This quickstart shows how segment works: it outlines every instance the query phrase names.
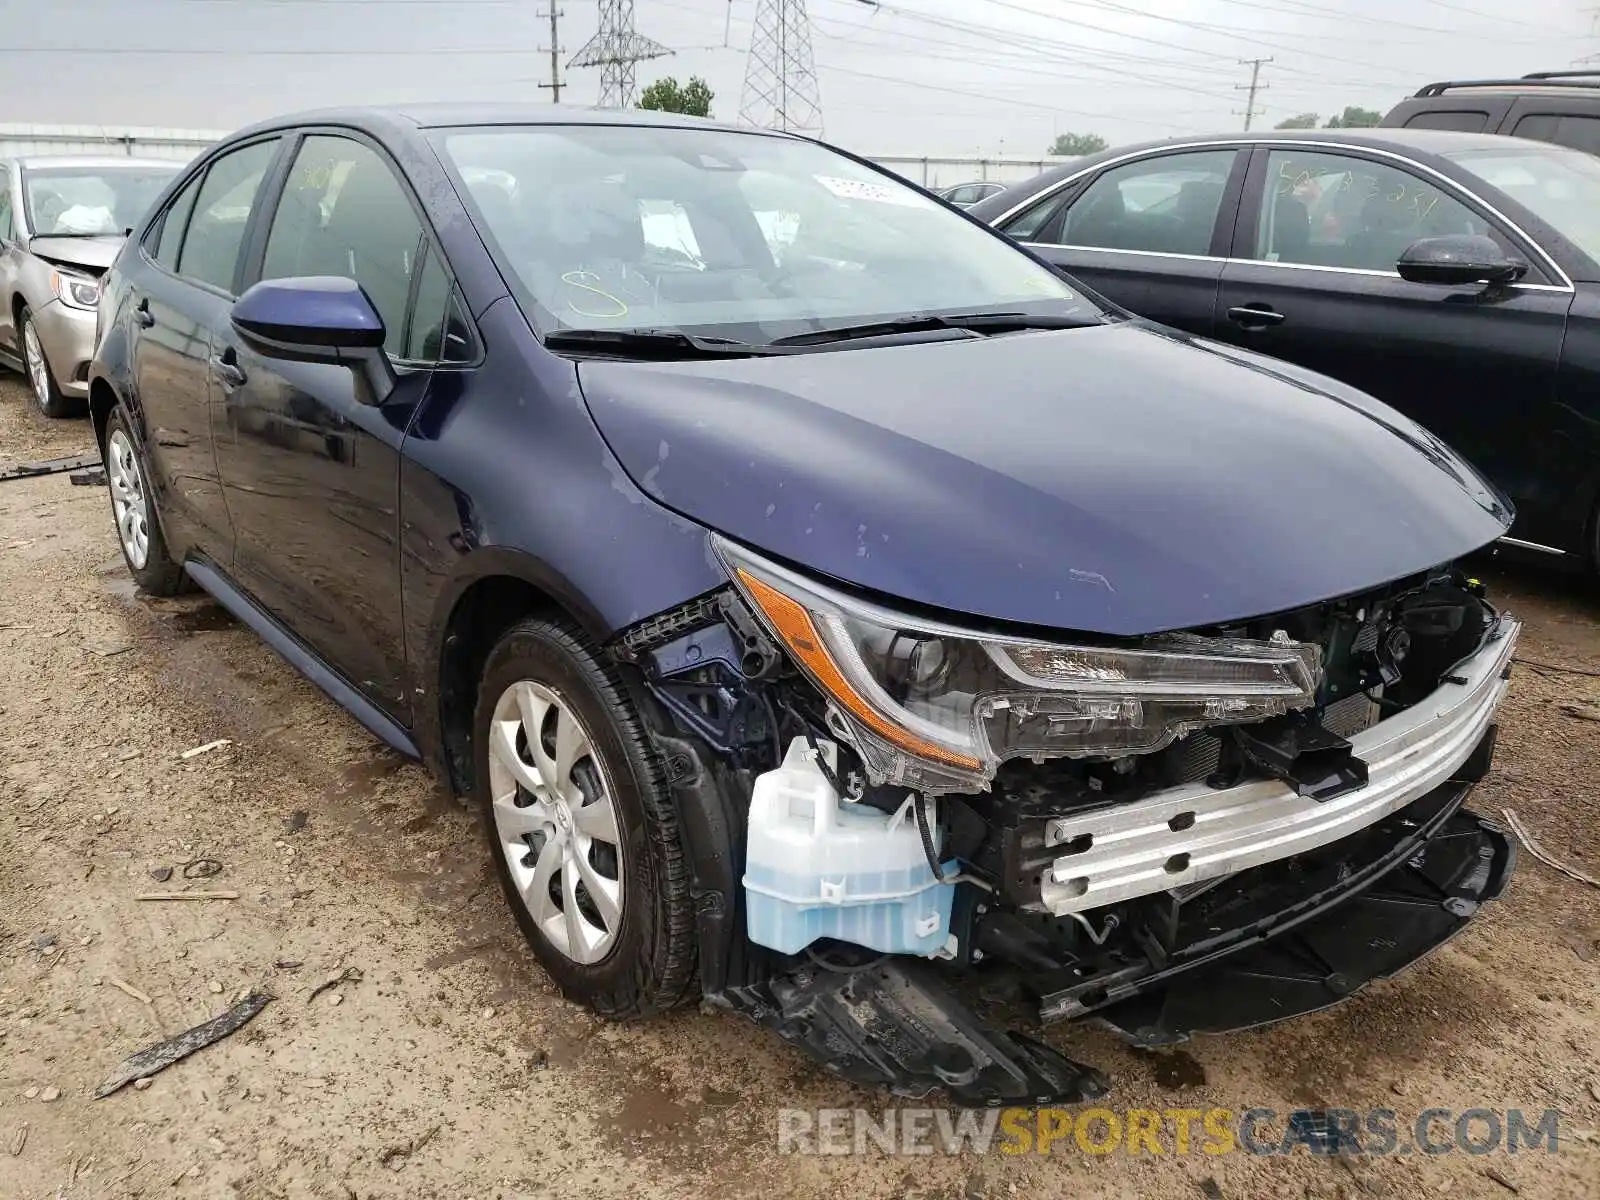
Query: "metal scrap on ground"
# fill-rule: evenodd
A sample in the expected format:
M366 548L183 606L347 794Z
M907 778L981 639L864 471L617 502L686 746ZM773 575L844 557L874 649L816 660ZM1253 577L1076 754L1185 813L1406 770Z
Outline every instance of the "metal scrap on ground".
M215 900L231 901L239 898L240 893L233 890L213 890L211 891L177 891L140 893L134 898L139 901L192 901Z
M308 1004L315 1000L317 996L346 982L354 983L362 980L364 976L363 971L356 967L345 967L341 971L322 982L312 989L306 998Z
M179 758L187 760L229 745L232 739L222 738L181 752Z
M114 987L146 1005L153 1005L152 998L141 990L115 976L108 976L107 981Z
M1561 862L1547 853L1532 836L1521 822L1513 809L1503 807L1502 811L1510 828L1533 856L1540 861L1569 877L1593 887L1600 888L1600 881Z
M98 466L102 463L100 455L95 454L21 463L11 467L0 469L0 482L16 479L83 469Z
M193 1053L234 1033L259 1013L275 996L269 992L254 989L241 1001L217 1017L174 1037L148 1047L124 1059L115 1072L95 1090L94 1099L105 1098L135 1080L154 1075Z

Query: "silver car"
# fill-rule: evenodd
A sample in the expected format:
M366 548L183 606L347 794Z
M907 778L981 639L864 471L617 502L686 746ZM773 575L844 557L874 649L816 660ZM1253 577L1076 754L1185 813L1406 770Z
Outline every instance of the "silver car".
M176 162L115 157L43 156L0 161L0 362L26 374L40 409L55 418L83 411L87 393L87 371L94 347L100 280L122 246L126 230L137 222L182 165Z
M958 207L966 208L980 201L1007 190L1005 184L993 181L975 181L943 189L937 193L941 198Z

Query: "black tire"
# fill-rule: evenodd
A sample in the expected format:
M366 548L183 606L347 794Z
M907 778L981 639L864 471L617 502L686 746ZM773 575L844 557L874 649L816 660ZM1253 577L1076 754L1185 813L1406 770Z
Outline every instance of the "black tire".
M188 590L189 580L181 564L172 558L163 534L149 482L150 474L137 438L133 434L121 408L114 408L107 419L103 455L114 524L118 542L131 575L141 590L155 596L170 597ZM119 464L113 461L117 448L126 445L126 456L120 467L121 473L136 472L144 509L144 527L147 541L144 565L137 565L126 543L120 523L118 478Z
M40 356L43 367L43 387L36 381L28 360L27 342L29 333L34 324L30 309L24 304L20 311L17 329L17 346L23 362L24 374L39 410L46 416L52 418L62 418L80 415L84 408L83 402L65 397L47 361L41 352Z
M543 966L567 997L609 1017L639 1017L663 1012L695 998L697 974L694 910L677 812L660 765L624 685L587 640L557 621L529 618L508 629L489 654L479 686L474 716L475 798L502 889L521 930ZM579 718L612 800L620 842L621 913L610 949L598 961L583 963L568 955L541 930L515 884L492 809L490 735L496 707L507 690L527 680L555 694ZM533 851L522 862L532 866Z

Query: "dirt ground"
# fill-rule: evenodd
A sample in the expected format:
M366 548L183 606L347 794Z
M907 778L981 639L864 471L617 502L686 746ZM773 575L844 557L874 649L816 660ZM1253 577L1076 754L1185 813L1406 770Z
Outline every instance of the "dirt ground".
M425 772L388 751L210 601L136 596L119 558L104 491L57 476L0 483L0 1197L412 1198L417 1197L980 1197L1596 1197L1600 1187L1600 894L1523 854L1506 898L1423 965L1331 1011L1251 1034L1199 1040L1171 1055L1137 1056L1098 1030L1052 1028L1049 1041L1113 1077L1112 1108L1394 1108L1404 1124L1426 1107L1560 1110L1561 1151L1347 1159L1085 1153L1065 1142L1050 1155L796 1157L777 1153L778 1109L884 1107L885 1099L843 1086L743 1019L694 1011L639 1025L610 1025L561 1000L522 945L491 878L475 817L448 800ZM1487 815L1513 805L1551 853L1600 875L1600 723L1600 678L1520 666L1506 707L1496 770L1474 802ZM1496 596L1529 621L1522 657L1600 671L1600 587L1489 563ZM217 1015L253 986L278 997L243 1030L156 1076L146 1087L90 1098L126 1054ZM91 450L86 421L45 422L9 375L0 379L0 465ZM168 889L236 891L236 900L138 901L139 893ZM309 1001L312 988L348 967L362 974ZM180 752L221 739L229 744L186 760Z

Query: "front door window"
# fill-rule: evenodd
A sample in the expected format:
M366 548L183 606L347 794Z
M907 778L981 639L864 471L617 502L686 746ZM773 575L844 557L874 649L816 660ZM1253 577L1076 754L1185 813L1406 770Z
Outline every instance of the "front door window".
M1268 154L1266 178L1267 202L1262 205L1253 251L1255 259L1272 262L1390 272L1409 245L1422 238L1456 234L1492 236L1490 224L1426 178L1388 164L1335 153L1274 150Z

